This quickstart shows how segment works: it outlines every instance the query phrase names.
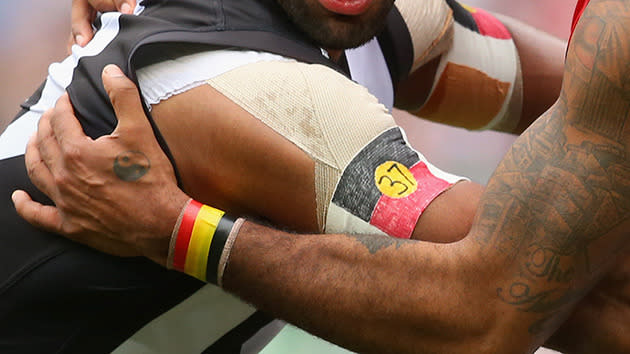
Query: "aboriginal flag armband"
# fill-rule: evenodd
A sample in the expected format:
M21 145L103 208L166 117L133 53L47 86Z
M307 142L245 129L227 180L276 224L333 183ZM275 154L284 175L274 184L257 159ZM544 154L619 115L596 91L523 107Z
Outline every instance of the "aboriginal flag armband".
M410 238L422 213L434 199L458 181L466 179L442 171L429 163L423 155L413 149L408 143L401 128L395 127L384 132L375 138L356 155L344 170L336 188L328 210L326 229L326 233L342 232L384 234L400 238Z

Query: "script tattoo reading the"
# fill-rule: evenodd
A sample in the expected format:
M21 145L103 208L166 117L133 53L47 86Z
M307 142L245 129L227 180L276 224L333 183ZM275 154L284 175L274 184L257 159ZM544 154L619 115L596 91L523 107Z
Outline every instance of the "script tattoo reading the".
M609 233L630 220L630 82L630 2L618 0L592 0L576 30L567 56L563 91L556 105L519 138L496 171L487 188L478 219L483 235L478 240L483 249L496 251L505 256L506 264L517 270L510 283L500 284L495 292L501 301L529 314L534 318L528 330L533 334L553 331L575 303L589 291L589 286L625 245L623 238L610 239Z
M118 178L124 181L133 182L138 180L148 173L151 167L150 161L146 155L139 151L128 151L122 153L116 157L113 165L113 169Z

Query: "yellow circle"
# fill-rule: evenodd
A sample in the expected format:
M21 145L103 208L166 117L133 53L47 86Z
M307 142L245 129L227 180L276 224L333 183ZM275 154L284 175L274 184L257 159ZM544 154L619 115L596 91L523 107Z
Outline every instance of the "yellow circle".
M392 198L404 198L414 193L417 189L417 182L415 178L408 168L399 162L393 161L387 161L376 168L374 175L376 185L381 192L385 195Z

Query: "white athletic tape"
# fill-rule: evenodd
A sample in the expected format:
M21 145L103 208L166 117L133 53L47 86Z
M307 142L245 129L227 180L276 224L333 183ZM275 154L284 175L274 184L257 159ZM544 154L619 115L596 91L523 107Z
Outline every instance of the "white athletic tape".
M315 168L318 218L323 229L326 211L337 181L342 171L359 150L376 136L395 125L394 120L383 105L363 87L358 85L340 74L327 67L294 62L267 62L247 65L207 81L210 85L307 153L317 163Z

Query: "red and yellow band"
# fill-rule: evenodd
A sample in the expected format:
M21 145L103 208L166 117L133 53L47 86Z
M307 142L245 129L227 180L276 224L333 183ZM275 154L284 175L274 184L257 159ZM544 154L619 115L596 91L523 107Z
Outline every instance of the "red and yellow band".
M215 284L219 282L218 275L223 272L225 265L220 265L226 244L234 227L234 219L228 216L222 211L200 203L191 199L184 208L173 231L167 262L167 267L185 273L203 281Z

